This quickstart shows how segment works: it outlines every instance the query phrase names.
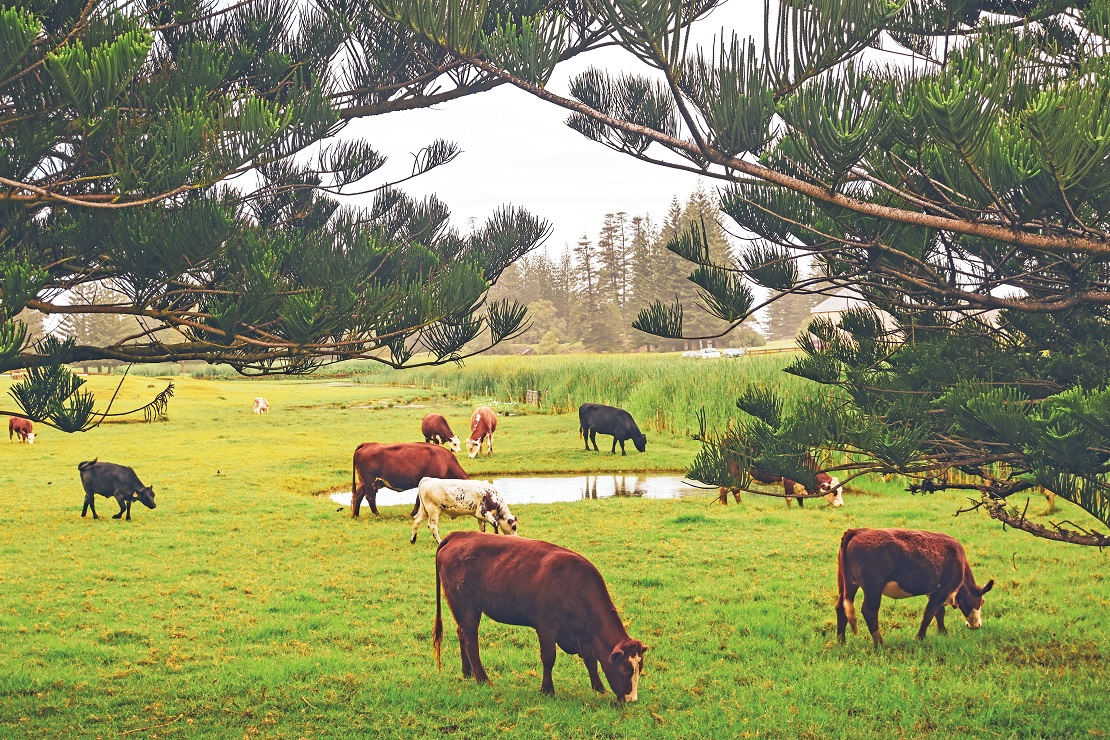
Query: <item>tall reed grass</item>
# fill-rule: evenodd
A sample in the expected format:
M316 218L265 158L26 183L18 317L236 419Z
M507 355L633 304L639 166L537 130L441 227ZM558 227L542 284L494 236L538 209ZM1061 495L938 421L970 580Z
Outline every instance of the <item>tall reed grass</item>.
M472 358L461 366L452 365L399 371L363 363L346 363L336 368L363 383L411 386L436 390L454 398L523 403L527 389L541 391L540 412L574 412L582 403L593 402L619 406L631 412L643 428L686 435L698 429L697 413L704 408L710 428L724 428L737 413L734 400L748 385L771 386L790 400L819 393L817 385L782 371L793 355L707 360L681 358L676 355L630 355L492 356Z

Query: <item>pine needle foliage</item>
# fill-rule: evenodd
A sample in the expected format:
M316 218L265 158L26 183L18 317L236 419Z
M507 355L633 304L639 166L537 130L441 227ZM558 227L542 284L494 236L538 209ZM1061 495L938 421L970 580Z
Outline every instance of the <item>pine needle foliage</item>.
M288 0L119 2L115 0L10 0L0 6L0 371L25 370L28 377L14 387L7 412L70 431L91 429L104 414L64 364L102 360L137 363L195 360L229 364L243 373L304 373L346 358L370 358L394 367L410 363L419 348L433 347L436 363L456 360L523 332L527 316L515 303L487 303L486 293L506 267L542 243L549 225L519 208L500 208L469 234L451 228L449 209L435 197L414 200L390 184L372 180L387 158L367 141L337 137L350 119L429 105L497 85L489 74L457 64L435 41L384 20L408 18L404 9L377 9L347 0ZM444 13L440 40L463 38L536 81L546 79L557 61L586 49L597 36L580 24L572 34L559 12L538 17L535 3L483 3ZM62 319L92 314L127 318L128 336L102 341L30 341L19 314L27 308ZM411 178L447 164L460 152L454 143L437 139L415 154ZM82 298L88 286L104 286L115 298L94 304ZM374 194L369 208L346 206L339 196ZM151 402L156 415L169 395Z
M698 172L722 184L721 212L752 238L733 261L712 260L691 236L673 250L693 263L702 304L735 327L765 303L750 299L752 281L779 296L801 293L825 297L847 289L866 306L835 321L818 321L800 342L805 354L786 370L828 387L809 421L782 419L772 428L767 404L748 404L752 420L716 437L706 431L706 450L692 474L724 475L729 458L781 476L795 470L803 448L839 470L842 478L865 473L898 473L922 479L923 491L955 486L979 491L992 517L1035 534L1074 543L1106 546L1110 538L1091 528L1033 526L1004 503L1009 496L1036 486L1047 488L1110 526L1106 503L1109 439L1096 421L1110 382L1110 46L1110 3L988 0L787 0L766 5L762 39L726 33L707 52L689 48L689 27L717 4L692 0L600 0L590 5L611 40L648 67L644 75L587 70L572 81L570 96L557 95L492 58L445 39L449 53L569 112L568 124L588 138L645 161ZM682 305L657 302L637 316L635 328L670 339L683 333ZM633 85L645 90L650 79L656 87L632 112L621 107ZM947 479L947 471L960 471L962 483Z

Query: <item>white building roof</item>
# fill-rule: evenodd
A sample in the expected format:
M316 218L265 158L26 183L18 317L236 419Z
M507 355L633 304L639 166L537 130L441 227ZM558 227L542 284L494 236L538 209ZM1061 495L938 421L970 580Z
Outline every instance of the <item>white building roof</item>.
M851 308L860 307L867 305L860 294L853 290L846 288L842 288L835 294L822 301L812 308L810 312L814 314L841 313Z

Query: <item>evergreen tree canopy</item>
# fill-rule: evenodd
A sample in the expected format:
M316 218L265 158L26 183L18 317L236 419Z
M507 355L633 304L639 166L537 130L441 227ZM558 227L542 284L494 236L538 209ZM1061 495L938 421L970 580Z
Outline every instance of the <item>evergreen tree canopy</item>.
M900 473L920 478L925 491L945 485L947 471L957 469L972 480L955 485L977 490L992 517L1043 537L1105 547L1110 537L1076 523L1049 528L1028 521L1006 500L1033 487L1045 487L1110 525L1110 386L1110 315L1110 0L817 0L768 3L762 40L729 35L707 50L689 47L687 27L718 4L711 0L597 0L587 5L611 39L643 62L645 74L611 75L595 67L572 80L570 97L544 89L555 60L572 40L573 14L545 5L527 19L501 19L494 31L483 30L495 11L456 24L449 0L372 0L402 27L442 44L460 61L571 112L567 124L589 139L643 160L694 171L723 183L721 210L755 238L733 260L714 260L702 229L690 228L670 241L669 249L692 263L702 306L733 327L757 308L747 280L782 295L854 288L868 303L838 323L818 323L789 371L830 386L830 392L797 410L764 393L748 392L738 402L751 419L734 433L708 438L695 472L706 482L745 486L725 466L728 456L805 482L804 453L826 451L843 471ZM688 334L681 305L663 301L641 312L635 326L665 338ZM819 275L803 278L799 260L819 264Z
M249 0L231 3L208 0L12 0L0 5L0 370L28 369L28 378L13 388L16 409L0 409L73 432L95 424L94 401L64 364L113 359L124 363L193 360L226 363L245 373L301 373L343 358L370 358L395 366L411 364L416 346L432 350L430 362L448 362L514 335L523 327L524 310L513 301L489 301L486 292L507 266L542 242L549 230L544 222L519 209L503 208L466 235L449 228L449 210L433 197L419 202L372 178L386 158L365 141L333 139L351 118L425 106L502 84L500 78L455 60L440 45L386 23L379 12L353 0ZM63 317L96 313L133 318L128 336L97 341L47 339L31 343L24 310ZM452 161L458 150L452 143L435 140L416 155L412 177ZM95 304L82 299L88 284L104 285L119 299ZM570 57L597 41L586 30L557 56ZM337 196L374 193L370 208L343 206ZM520 18L515 4L488 6L497 17Z

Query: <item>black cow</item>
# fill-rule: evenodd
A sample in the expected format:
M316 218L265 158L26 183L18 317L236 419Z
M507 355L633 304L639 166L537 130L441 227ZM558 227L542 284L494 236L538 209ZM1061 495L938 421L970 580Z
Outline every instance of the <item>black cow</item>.
M601 404L585 403L579 409L581 433L586 444L586 448L588 452L592 441L594 451L598 451L595 434L613 435L612 453L615 454L616 444L620 443L622 455L626 455L625 448L625 440L631 440L639 452L645 452L647 438L641 432L630 414L622 409Z
M155 493L152 488L143 484L139 479L132 468L107 462L99 462L95 460L81 462L78 467L85 495L82 518L90 508L94 519L99 519L95 510L94 495L98 494L107 497L114 497L119 505L120 511L111 518L118 519L126 513L126 520L131 521L131 505L136 499L150 509L155 509Z

